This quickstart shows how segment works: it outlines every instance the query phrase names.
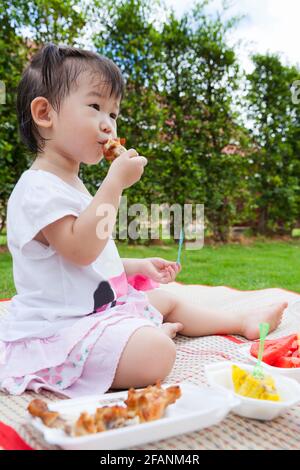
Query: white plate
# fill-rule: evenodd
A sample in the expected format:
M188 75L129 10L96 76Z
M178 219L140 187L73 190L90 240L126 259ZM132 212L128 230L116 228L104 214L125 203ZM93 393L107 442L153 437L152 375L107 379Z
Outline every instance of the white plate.
M296 368L285 368L275 367L262 362L262 364L266 372L267 372L271 375L283 375L290 378L295 380L300 383L300 367ZM245 358L249 359L251 362L256 363L258 359L251 355L250 351L251 345L252 344L245 344L247 345L240 346L239 350Z
M29 418L32 425L43 434L44 440L50 444L57 445L65 449L77 450L123 449L167 438L188 432L192 432L218 423L227 415L229 411L237 405L238 401L232 394L227 391L196 386L190 383L180 383L182 395L174 404L168 406L164 417L158 420L146 423L138 424L86 436L74 437L67 436L62 430L54 429L45 426L39 418ZM48 404L50 410L57 411L66 417L76 420L83 411L93 413L98 406L120 404L127 396L127 391L96 396L65 400ZM164 387L170 386L165 384Z
M273 375L274 381L281 399L279 402L249 398L240 395L235 393L232 378L232 365L234 364L247 371L252 373L254 366L237 362L231 362L228 361L205 366L206 375L210 385L229 391L241 402L232 410L234 413L244 417L261 420L270 420L275 418L300 401L300 385L294 380L283 376Z

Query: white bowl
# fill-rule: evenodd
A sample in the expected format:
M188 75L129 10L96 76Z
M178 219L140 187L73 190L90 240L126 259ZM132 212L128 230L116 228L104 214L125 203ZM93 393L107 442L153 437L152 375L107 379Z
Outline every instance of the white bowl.
M235 393L232 378L232 365L235 364L247 371L252 373L254 366L237 362L231 362L228 361L205 366L205 370L208 381L211 386L217 387L228 390L237 398L241 401L232 411L236 414L244 417L261 420L271 420L282 414L287 409L293 406L300 401L300 386L295 380L279 375L273 375L274 381L282 401L277 402L250 398L248 398Z
M279 375L287 377L295 380L300 383L300 367L294 368L283 368L272 366L263 362L262 363L265 370L265 371L269 373L269 375ZM255 358L250 352L251 346L252 345L248 343L248 344L241 346L240 346L239 350L245 358L246 358L252 362L255 363L257 362L257 358Z

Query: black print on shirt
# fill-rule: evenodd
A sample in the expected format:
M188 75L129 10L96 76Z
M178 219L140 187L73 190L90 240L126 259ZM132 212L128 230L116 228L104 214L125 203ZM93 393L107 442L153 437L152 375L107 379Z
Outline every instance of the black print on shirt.
M94 313L104 305L108 304L111 302L113 302L112 308L114 306L116 302L114 301L115 297L114 292L111 287L108 281L101 281L97 289L96 290L93 295L94 297Z

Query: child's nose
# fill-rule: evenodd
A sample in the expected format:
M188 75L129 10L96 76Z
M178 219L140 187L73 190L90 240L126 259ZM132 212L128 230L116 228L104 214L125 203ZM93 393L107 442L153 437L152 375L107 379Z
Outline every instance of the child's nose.
M112 133L113 129L111 125L105 120L103 120L100 124L100 130L105 133Z

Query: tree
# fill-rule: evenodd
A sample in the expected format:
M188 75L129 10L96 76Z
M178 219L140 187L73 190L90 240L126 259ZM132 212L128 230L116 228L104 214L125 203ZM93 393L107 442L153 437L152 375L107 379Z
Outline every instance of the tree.
M6 85L6 104L0 104L0 164L0 231L5 223L8 198L15 184L24 170L26 170L32 157L25 148L18 137L16 110L16 93L21 74L31 55L44 43L51 40L61 43L67 43L71 42L80 36L80 31L84 24L84 18L83 13L78 13L74 8L77 2L71 1L63 2L59 0L36 0L27 2L22 0L3 0L0 5L0 80Z
M249 116L253 124L253 136L256 143L257 151L253 154L255 175L253 189L256 195L257 213L257 231L264 234L279 231L283 233L290 232L299 213L299 151L296 140L299 135L299 114L292 102L291 95L291 85L299 76L299 71L294 67L284 66L278 56L273 54L262 55L258 54L252 57L255 68L253 72L247 76L249 84L248 94L249 110Z
M8 198L12 190L17 179L26 166L27 162L21 145L17 137L17 124L15 106L16 89L26 56L26 48L23 39L17 35L14 26L17 20L11 11L11 2L1 2L0 9L0 80L5 84L5 102L0 105L0 232L5 224Z
M125 137L129 147L137 149L140 154L149 158L142 180L125 192L128 198L128 204L143 203L150 207L151 202L159 202L163 200L162 187L160 180L161 176L157 171L157 162L160 157L159 150L159 138L164 114L160 102L161 101L158 89L159 72L160 36L152 21L155 4L150 4L149 0L130 0L101 3L101 11L97 2L94 7L98 10L99 26L94 37L94 44L98 52L110 58L120 67L126 82L126 94L121 106L121 113L118 124L118 132L121 137ZM94 181L97 173L98 185L107 170L106 164L95 168L83 168L82 173L84 177Z
M238 69L237 60L233 49L227 45L226 35L235 23L235 19L227 23L221 21L220 16L209 18L205 13L205 1L196 4L191 13L186 15L179 21L170 15L162 33L165 55L164 59L166 76L165 87L166 101L171 111L170 136L172 156L171 164L173 168L172 174L179 175L173 190L176 195L182 195L181 199L190 199L205 204L206 219L216 239L224 241L228 239L229 228L234 219L237 196L237 187L245 186L246 180L241 177L245 162L237 156L227 157L221 154L222 148L235 138L239 129L233 107L233 96L238 84Z
M221 157L221 149L236 136L236 116L232 110L233 94L238 82L238 69L234 50L226 45L226 32L233 26L234 20L224 25L219 17L210 20L204 13L205 2L198 3L190 15L186 14L178 21L172 11L166 16L166 20L160 27L150 19L154 17L153 6L146 0L120 1L113 4L108 4L99 17L99 31L94 39L97 50L113 59L121 68L127 80L127 92L123 105L124 120L121 124L120 131L129 138L130 146L137 146L149 160L142 181L128 191L129 202L145 202L148 206L153 202L167 202L171 205L175 203L205 203L207 218L216 238L227 240L230 223L234 220L237 185L245 186L246 180L241 177L241 172L237 163L238 158ZM244 161L239 164L244 169Z

